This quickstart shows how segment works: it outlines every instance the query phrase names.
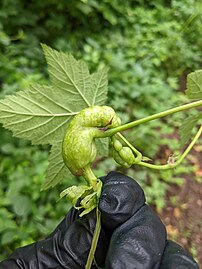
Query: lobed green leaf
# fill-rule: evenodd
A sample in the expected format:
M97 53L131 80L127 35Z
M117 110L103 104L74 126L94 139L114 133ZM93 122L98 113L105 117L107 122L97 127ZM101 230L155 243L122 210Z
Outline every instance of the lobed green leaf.
M61 98L64 98L66 103L71 110L76 111L81 110L85 108L95 104L99 105L103 104L106 100L107 94L107 85L108 87L107 76L108 68L104 68L100 71L94 74L90 75L88 68L85 62L81 61L77 61L71 54L66 54L62 52L59 52L51 48L46 45L42 45L44 52L48 65L48 70L52 84L56 88L60 90L62 95Z
M62 147L62 142L68 123L74 115L86 107L94 105L103 105L107 99L108 82L107 78L108 68L104 68L94 74L90 74L87 65L82 61L76 60L72 55L57 51L43 44L42 46L48 65L48 70L51 82L51 86L34 85L25 91L20 91L13 95L6 96L6 98L0 101L0 122L6 128L13 132L14 136L30 140L34 144L49 144L53 145L51 151L49 159L49 166L47 170L46 179L43 189L53 187L63 179L71 177L71 174L65 166L63 162L61 149ZM106 140L96 142L98 143L103 155L106 155Z

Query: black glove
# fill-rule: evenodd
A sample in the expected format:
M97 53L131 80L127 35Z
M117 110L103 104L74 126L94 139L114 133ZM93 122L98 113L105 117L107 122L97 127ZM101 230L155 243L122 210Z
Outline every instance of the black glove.
M198 269L199 267L190 255L183 250L180 246L173 242L166 240L166 233L165 228L161 221L145 203L145 197L142 189L133 179L116 172L111 172L106 177L102 178L103 184L102 194L100 199L99 206L102 216L102 228L95 257L95 260L99 267L105 267L105 269L186 269ZM90 248L96 221L96 217L95 210L81 218L79 216L80 212L72 208L65 218L51 235L46 239L18 249L6 260L0 263L0 269L84 269ZM97 268L95 264L91 268Z

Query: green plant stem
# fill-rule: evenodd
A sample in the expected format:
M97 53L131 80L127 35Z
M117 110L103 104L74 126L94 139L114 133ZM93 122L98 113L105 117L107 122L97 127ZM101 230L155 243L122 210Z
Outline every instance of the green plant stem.
M96 192L97 190L98 184L100 180L96 178L96 177L91 169L90 165L86 166L83 170L83 176L88 183L92 186L94 191Z
M96 211L96 215L97 217L95 229L93 236L91 247L88 257L87 262L85 266L85 269L90 269L93 261L97 245L101 229L101 214L97 206Z
M177 107L161 112L144 118L122 125L118 127L106 130L106 131L99 135L99 137L109 137L113 135L118 132L125 131L123 130L129 129L138 125L160 118L173 114L178 112L183 111L188 109L197 107L202 106L202 100L200 100L188 104Z
M146 163L145 162L133 163L135 164L143 166L154 169L160 170L164 170L174 168L179 165L190 151L200 136L202 132L202 124L201 126L196 134L194 138L183 153L177 161L173 163L169 163L165 165L158 165Z

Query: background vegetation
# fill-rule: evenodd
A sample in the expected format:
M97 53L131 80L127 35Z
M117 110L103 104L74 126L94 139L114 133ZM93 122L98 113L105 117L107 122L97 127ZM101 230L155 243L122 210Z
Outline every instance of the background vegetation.
M0 4L0 98L19 90L26 89L31 83L40 82L44 83L48 80L45 60L39 43L44 43L56 49L70 52L77 58L81 58L86 61L92 71L104 65L110 66L109 77L109 95L108 104L115 108L124 122L140 118L181 104L187 101L184 95L186 74L197 69L201 68L202 44L201 34L202 30L202 6L201 1L187 0L173 0L169 1L157 0L129 0L125 1L113 0L74 0L48 1L2 0ZM54 228L71 206L64 200L56 203L60 191L73 183L66 182L50 191L40 192L47 164L48 147L38 147L30 145L27 141L18 140L0 126L0 260L9 255L15 248L43 238ZM198 161L192 159L174 171L156 172L141 168L130 168L126 173L136 178L144 189L149 203L161 214L169 203L176 206L177 202L176 194L171 193L172 199L166 199L171 184L176 189L183 186L185 178L190 181L200 183L201 177ZM128 134L131 141L146 155L158 162L166 162L169 156L180 149L178 137L176 130L185 114L178 114L160 121L151 122L145 126L139 127ZM119 169L111 159L108 158L96 163L97 175L104 175L111 170ZM200 259L197 242L186 245L195 257ZM177 238L168 222L168 231L175 240ZM191 233L194 226L190 226L188 232Z

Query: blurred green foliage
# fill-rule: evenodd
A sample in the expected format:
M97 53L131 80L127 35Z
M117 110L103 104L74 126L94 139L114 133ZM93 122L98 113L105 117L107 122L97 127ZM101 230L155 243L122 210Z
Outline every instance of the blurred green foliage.
M122 2L118 0L68 0L31 1L19 0L2 0L0 4L0 98L19 90L25 89L32 83L39 82L43 83L47 81L46 63L39 43L44 43L57 49L72 53L76 57L85 60L92 71L104 65L110 66L109 79L109 95L108 104L115 108L124 122L140 118L181 104L188 100L179 89L179 81L189 72L197 69L201 66L202 48L202 5L200 0L169 1L161 0L150 1L144 0L128 0ZM32 146L27 142L13 138L9 132L0 127L0 259L4 258L17 247L42 238L51 231L69 209L70 205L63 199L56 204L60 191L75 182L66 182L51 191L40 192L47 164L48 148ZM166 156L179 148L177 137L172 135L176 130L184 114L178 114L171 118L153 122L133 130L127 134L132 143L146 155L151 158L166 161ZM177 184L182 184L184 174L190 173L194 168L187 165L172 171L154 172L147 169L132 168L126 171L117 167L112 159L104 159L96 165L98 177L112 170L118 169L137 179L144 188L148 200L160 209L164 206L164 195L170 182Z

